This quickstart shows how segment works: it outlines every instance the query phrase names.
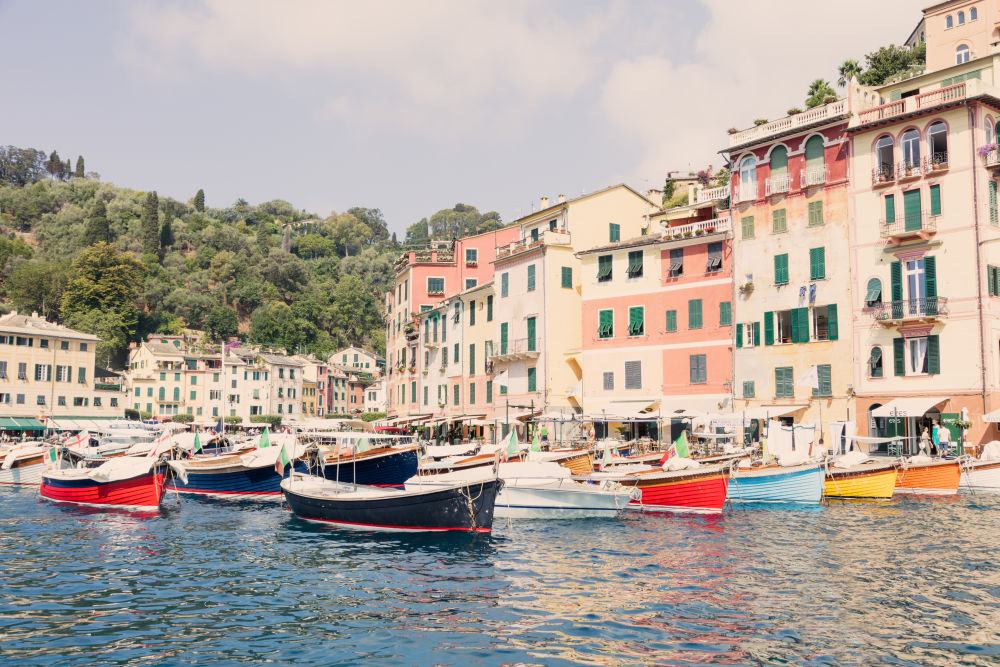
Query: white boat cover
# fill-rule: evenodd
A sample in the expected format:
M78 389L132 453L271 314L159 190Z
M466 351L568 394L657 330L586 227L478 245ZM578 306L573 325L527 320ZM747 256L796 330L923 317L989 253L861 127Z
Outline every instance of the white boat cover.
M692 469L698 468L700 465L698 461L689 458L681 457L672 457L665 462L662 466L663 471L670 471Z
M242 464L249 468L258 468L268 466L274 466L277 462L282 448L280 442L276 444L272 439L271 446L261 449L256 449L241 456L240 459ZM308 445L298 443L294 442L285 444L285 448L286 454L291 461L305 454Z
M138 457L122 456L107 460L96 468L87 470L87 476L99 482L110 482L128 479L147 473L157 458L144 456Z
M426 456L437 459L452 456L467 455L472 453L478 446L474 443L467 444L432 446L426 447Z
M836 459L833 464L833 467L838 468L849 468L866 462L870 460L869 456L857 450L852 450Z
M25 457L30 457L47 452L49 448L42 446L31 444L16 447L9 452L4 458L3 464L0 467L4 470L8 470L12 468L14 463L19 459Z
M899 416L897 417L922 417L927 411L941 403L949 400L948 397L909 397L894 399L888 403L876 409L872 412L872 416L880 418Z
M982 461L989 461L1000 460L1000 441L989 441L984 447L978 459Z

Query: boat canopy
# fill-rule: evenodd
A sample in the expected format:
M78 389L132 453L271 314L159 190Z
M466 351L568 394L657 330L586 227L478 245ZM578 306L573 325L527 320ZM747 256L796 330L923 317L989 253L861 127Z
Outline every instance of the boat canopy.
M930 409L948 400L948 397L909 397L894 399L888 403L876 409L872 412L872 416L880 418L891 417L921 417Z

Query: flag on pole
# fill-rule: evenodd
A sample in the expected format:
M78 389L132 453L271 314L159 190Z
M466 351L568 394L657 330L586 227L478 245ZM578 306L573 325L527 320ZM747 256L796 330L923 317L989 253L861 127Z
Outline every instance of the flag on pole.
M541 452L539 437L537 429L536 428L530 447L530 451L535 452Z
M816 390L819 390L818 366L814 365L794 384L798 386L810 387Z
M48 452L47 458L50 464L55 464L58 459L58 451L57 447L51 447Z
M89 432L85 431L81 431L74 437L68 438L65 443L66 448L70 448L79 447L83 446L89 442Z
M370 444L369 439L366 437L360 439L357 444L357 452L360 453L368 451L372 448Z
M662 466L669 460L677 456L677 449L675 445L671 444L662 457L659 462L659 465Z
M612 456L610 447L609 442L605 441L603 453L602 458L602 466L610 463Z
M686 431L682 431L679 437L675 440L674 445L677 457L685 458L689 458L689 450L686 435Z
M283 477L285 467L289 465L290 461L286 451L285 444L282 443L279 454L276 460L275 467L276 472Z
M193 448L192 446L192 455L196 454L202 450L202 447L199 436L199 433L195 433Z
M516 429L511 428L508 438L507 437L508 445L505 454L504 460L506 460L510 457L516 455L519 448L519 444L517 440Z
M270 446L268 428L265 426L264 430L261 435L259 441L258 448L261 449L266 448Z
M220 433L223 431L224 423L223 419L221 416L215 428L215 432Z

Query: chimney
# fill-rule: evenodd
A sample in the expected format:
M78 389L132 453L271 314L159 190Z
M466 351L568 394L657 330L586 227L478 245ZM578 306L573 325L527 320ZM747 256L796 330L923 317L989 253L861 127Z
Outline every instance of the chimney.
M558 201L560 204L565 203L567 197L563 194L559 194L558 197Z
M541 203L540 210L543 210L549 207L549 198L544 196L540 198Z

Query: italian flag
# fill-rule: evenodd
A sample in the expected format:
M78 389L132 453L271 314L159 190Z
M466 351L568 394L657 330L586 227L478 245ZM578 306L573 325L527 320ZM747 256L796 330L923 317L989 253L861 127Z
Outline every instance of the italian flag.
M199 434L196 432L195 434L193 447L192 448L192 455L196 454L202 450L202 446L200 442Z
M58 447L51 447L48 452L47 458L50 464L55 464L58 460Z
M284 443L282 443L279 455L276 461L275 468L276 472L283 477L285 467L290 464L290 460L287 454Z
M509 435L507 439L508 443L505 459L515 455L519 449L519 445L515 428L511 427Z
M270 446L268 429L266 426L260 437L258 448L261 449L266 448Z

